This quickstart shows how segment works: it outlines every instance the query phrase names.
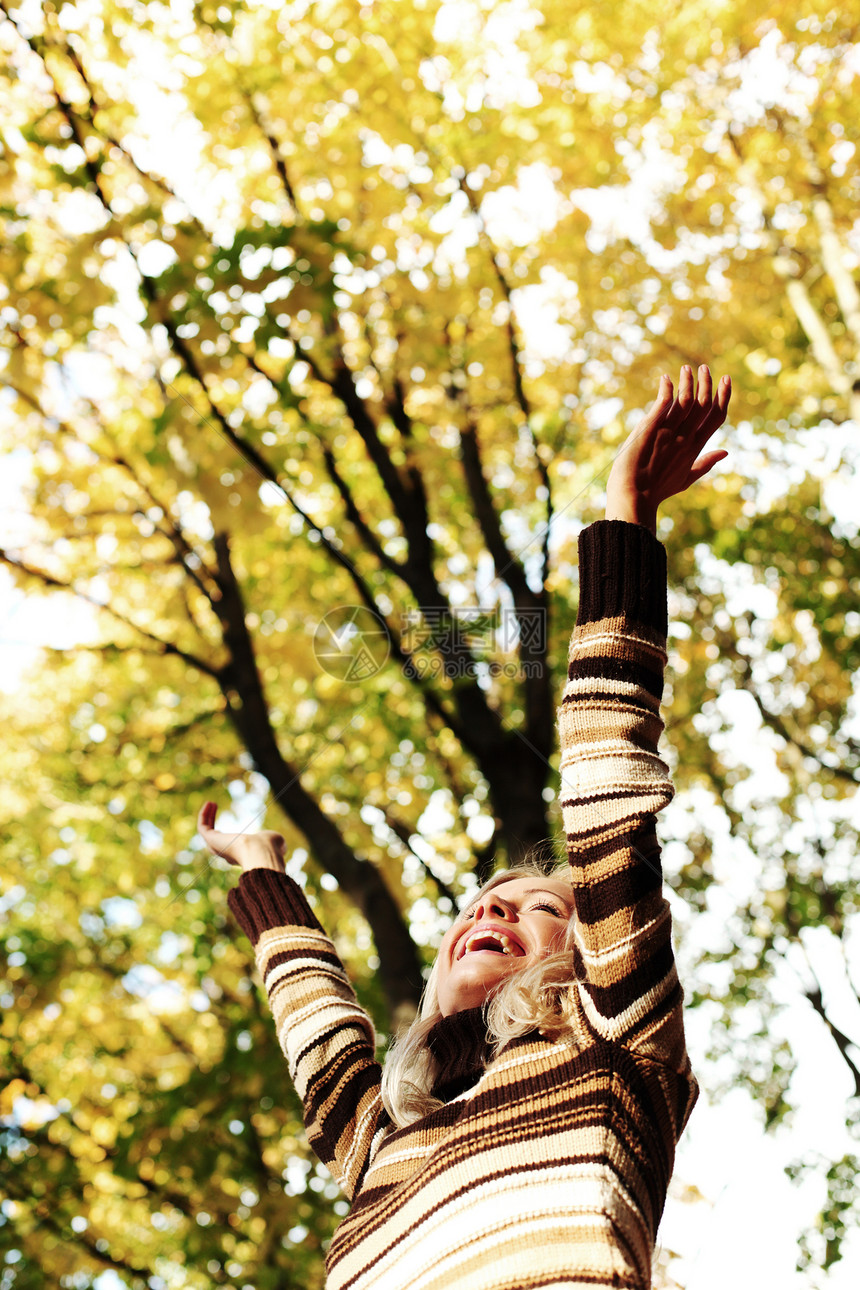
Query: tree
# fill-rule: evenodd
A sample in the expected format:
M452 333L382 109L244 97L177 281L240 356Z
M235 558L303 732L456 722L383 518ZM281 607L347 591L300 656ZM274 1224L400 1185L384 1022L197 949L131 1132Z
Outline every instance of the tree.
M695 1001L716 1012L729 1048L740 1007L757 1022L735 1063L776 1123L787 1111L791 1062L771 1034L776 960L803 950L805 928L822 926L845 945L857 911L850 875L858 746L851 732L857 533L827 511L842 422L858 413L854 121L855 31L823 4L786 25L763 0L714 17L632 5L621 30L608 6L357 5L339 0L321 6L195 5L193 15L128 3L43 8L40 19L3 3L8 116L3 159L3 324L10 441L33 452L31 525L0 552L20 587L63 612L73 595L93 609L84 647L53 652L5 716L19 752L4 778L8 977L6 1127L7 1248L19 1250L16 1285L109 1266L143 1284L229 1284L316 1284L335 1194L302 1154L298 1117L223 892L190 843L195 806L230 786L240 806L265 798L384 1035L410 1016L445 913L464 886L552 835L554 708L574 606L573 537L599 511L600 481L624 432L618 397L645 403L664 365L709 360L742 383L741 452L795 465L786 488L724 475L666 524L679 622L670 731L680 787L707 786L734 840L759 859L760 883L733 913L733 945L699 947ZM772 737L783 785L752 811L741 806L752 769L730 744L734 695L753 706ZM701 909L714 897L713 843L693 828L671 882ZM850 1038L834 1021L810 960L804 992L855 1083L859 1076ZM326 660L326 649L378 621L368 655ZM837 1185L822 1262L837 1260L846 1206ZM810 467L806 445L812 426L833 438L832 458ZM146 137L152 106L163 101L172 124ZM294 1237L281 1244L285 1168ZM734 608L743 587L769 590L768 613L754 597ZM708 974L714 957L731 968L723 989Z

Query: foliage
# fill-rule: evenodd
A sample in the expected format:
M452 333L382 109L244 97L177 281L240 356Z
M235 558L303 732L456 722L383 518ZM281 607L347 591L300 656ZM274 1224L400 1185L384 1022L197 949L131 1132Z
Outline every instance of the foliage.
M786 963L860 1093L854 1049L829 1010L808 933L823 931L842 953L857 920L855 824L858 535L835 484L855 471L850 418L858 418L857 43L850 16L815 0L795 16L766 0L724 5L603 4L340 1L179 6L100 0L1 8L5 117L0 169L2 321L8 446L32 455L29 513L0 551L18 586L61 620L75 601L91 611L80 643L52 651L3 712L7 737L0 783L4 908L3 1285L85 1284L110 1267L136 1286L321 1285L321 1254L343 1202L306 1157L297 1106L241 938L227 916L224 875L194 848L192 815L204 798L231 799L244 825L264 801L384 1037L410 1013L452 900L495 862L555 835L552 719L575 602L574 535L600 512L600 483L627 424L667 366L707 360L736 380L733 469L676 507L663 529L673 573L674 648L669 740L681 794L667 876L707 931L683 937L692 1002L714 1016L714 1068L754 1088L772 1124L792 1110L791 1061L778 1027ZM314 646L326 612L343 605L372 609L386 625L392 653L380 670L345 681L321 668ZM850 1216L837 1163L824 1253L806 1260L833 1263ZM477 605L509 631L464 630L464 609ZM723 879L737 861L751 876L734 905ZM694 806L704 800L717 827L703 829Z

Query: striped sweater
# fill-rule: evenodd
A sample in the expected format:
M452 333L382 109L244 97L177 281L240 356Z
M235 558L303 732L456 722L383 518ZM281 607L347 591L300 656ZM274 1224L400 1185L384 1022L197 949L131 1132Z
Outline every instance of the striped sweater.
M673 961L669 909L662 895L655 815L673 795L666 766L657 754L666 635L666 552L644 527L602 520L580 536L580 605L569 653L568 677L559 714L561 805L575 897L576 969L571 983L580 1038L574 1045L532 1033L507 1044L495 1058L490 1056L479 1008L443 1019L429 1039L444 1074L435 1090L443 1107L404 1129L395 1129L382 1106L372 1023L360 1007L335 951L297 886L285 875L265 870L248 871L228 900L254 947L292 1079L303 1102L309 1141L353 1203L329 1248L327 1290L522 1290L539 1287L650 1287L651 1256L678 1140L697 1095L683 1040L682 996Z

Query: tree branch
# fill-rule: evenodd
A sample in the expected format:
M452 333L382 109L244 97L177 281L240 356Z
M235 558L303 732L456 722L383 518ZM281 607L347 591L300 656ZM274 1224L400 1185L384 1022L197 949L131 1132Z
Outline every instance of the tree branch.
M813 200L812 211L819 229L823 266L833 284L836 297L847 328L857 347L860 347L860 291L852 273L846 263L846 251L837 232L831 205L822 194Z
M546 761L552 751L555 729L555 708L546 656L549 636L549 600L544 586L535 594L529 586L519 557L511 552L505 540L481 460L476 426L463 394L460 400L465 406L465 424L460 427L460 449L461 461L475 516L494 564L497 577L502 579L511 591L520 639L520 659L523 669L526 746Z
M384 567L399 577L404 578L405 566L386 553L378 537L362 517L348 485L339 471L334 454L311 422L304 418L308 431L315 436L322 452L328 474L338 491L344 503L348 517L368 549ZM243 349L243 354L250 367L270 383L275 390L279 387L274 377L264 370L254 354L249 354ZM321 383L328 384L312 356L302 353L302 361L306 362L314 375Z
M378 952L383 987L391 1010L392 1024L397 1026L413 1015L423 986L417 954L404 920L379 871L367 861L359 859L340 834L337 826L300 782L300 772L282 756L271 723L247 625L243 598L231 564L227 536L221 533L215 540L222 598L217 607L230 660L221 671L220 680L232 722L256 766L270 784L274 799L295 826L304 834L319 866L334 876L369 923Z
M131 620L108 604L104 604L76 588L72 583L61 580L43 570L34 568L13 557L4 549L0 547L0 562L39 582L45 586L68 591L79 599L97 609L107 613L123 625L152 642L157 647L156 654L177 656L191 666L214 679L218 679L219 670L196 656L191 654L172 643L163 640ZM94 648L110 649L118 647L108 645Z
M823 995L820 983L810 964L810 970L816 982L815 988L805 991L805 997L826 1026L854 1080L854 1096L860 1096L860 1068L850 1055L849 1048L858 1046L840 1030L828 1016L823 1003Z
M447 652L452 656L463 651L456 641L456 626L449 602L440 589L432 565L432 545L426 533L426 512L411 508L412 491L404 485L378 436L376 427L354 387L351 373L340 353L333 378L326 377L307 353L303 356L316 377L341 399L368 448L374 466L378 458L395 496L382 479L405 531L409 555L398 570L422 611L428 608L440 617L434 624L434 635L443 653ZM484 773L488 773L487 751L497 747L503 733L500 718L474 676L457 677L454 698L460 720L455 722L438 699L429 698L433 692L424 684L422 691L426 701L433 704L467 749L477 757ZM421 679L414 669L409 669L410 678L420 683ZM407 506L404 515L398 511L401 506ZM401 651L401 661L409 661Z
M209 393L202 373L194 355L178 334L173 323L165 323L172 341L187 370L202 390L212 416L218 423L213 427L255 471L265 481L273 484L312 532L316 532L320 544L337 564L347 572L364 605L378 616L382 617L371 589L350 557L325 534L323 530L303 508L266 459L253 444L235 432Z
M136 1266L99 1249L96 1240L83 1233L76 1233L69 1227L64 1225L55 1217L56 1211L48 1200L35 1200L24 1187L16 1188L11 1183L10 1177L7 1173L2 1184L8 1197L19 1203L29 1203L31 1211L37 1221L36 1226L46 1229L56 1236L62 1245L77 1247L86 1253L97 1264L137 1278L146 1278L148 1282L153 1275L152 1269Z
M789 277L786 283L786 295L800 325L810 344L814 358L826 375L834 390L843 395L850 393L851 380L845 372L834 345L828 328L812 301L808 288L800 277Z
M412 830L402 821L398 819L389 811L384 808L380 808L388 828L418 861L428 878L434 883L441 895L448 899L451 903L453 908L457 909L457 896L451 887L440 877L435 873L419 853L415 851L411 842Z
M140 178L154 186L168 197L184 206L187 213L187 223L208 238L209 234L200 221L180 199L164 177L145 170L140 166L121 139L105 128L95 125L95 114L105 110L105 105L99 101L99 97L93 88L77 50L68 42L62 42L52 37L43 37L44 44L63 53L71 62L86 90L89 100L88 112L74 109L79 117L87 123L94 134L108 143L122 154ZM36 37L27 39L31 47L45 61Z
M363 399L358 395L351 370L345 360L342 350L338 347L333 374L326 378L312 357L306 351L304 356L311 366L314 376L329 387L343 404L364 445L406 534L409 535L414 523L410 509L410 494L386 446L381 442L376 424L370 414Z
M347 518L356 530L367 548L388 571L403 580L405 572L404 565L386 552L380 540L364 519L359 510L349 487L339 471L334 454L329 446L319 442L328 474L338 491L344 504Z
M818 229L823 266L833 285L837 301L848 331L856 346L860 348L860 290L846 262L846 250L836 228L832 206L827 196L828 178L820 166L808 136L804 132L797 133L787 127L785 112L775 109L782 135L790 135L797 143L806 161L810 182L815 192L812 202L812 214ZM832 66L829 73L832 77L834 70Z
M433 543L429 536L426 494L421 476L413 463L407 471L408 483L404 481L387 448L380 439L378 429L364 402L356 390L352 372L345 360L342 349L338 346L332 376L326 376L312 355L306 351L303 356L316 380L327 387L342 403L363 443L402 528L407 544L407 557L400 567L400 573L419 605L446 613L450 607L438 584L433 567ZM391 406L401 426L409 432L405 411L397 411L395 399Z
M543 459L542 446L538 441L534 429L533 412L523 381L524 364L520 342L517 335L511 288L501 264L499 253L487 229L485 220L473 191L465 181L464 167L458 167L456 177L460 191L465 195L470 209L478 225L479 237L486 249L498 284L507 308L506 333L515 397L530 436L537 471L546 495L546 516L542 544L542 560L541 583L545 587L549 568L549 541L554 509L550 476L547 464Z
M859 781L855 774L839 765L832 765L822 757L818 751L790 730L784 719L767 708L749 677L743 677L739 683L744 690L751 694L764 722L788 743L796 748L804 756L813 760L823 769L838 778L856 786Z
M834 391L846 399L851 417L860 417L860 392L854 389L853 379L846 371L834 344L830 330L813 302L795 253L785 255L786 244L780 238L774 225L768 199L753 168L744 155L737 129L728 128L727 138L741 175L757 199L762 218L771 243L771 261L775 274L786 281L785 293L797 320L808 341L814 358ZM840 290L845 298L844 316L846 309L852 316L853 304L846 294L844 281L837 287L837 279L844 278L841 247L827 241L825 226L821 247L825 270L830 257L835 275L829 274L839 297ZM822 218L826 226L828 213L832 221L832 212L821 209L817 212L813 201L813 214L822 232ZM813 158L811 179L814 187L818 176L819 187L823 177Z
M263 118L263 114L258 108L254 100L254 94L249 91L239 82L238 89L247 106L252 119L269 146L275 168L281 182L285 194L291 206L294 217L299 219L299 208L296 194L288 174L284 158L277 140L271 127L266 124Z

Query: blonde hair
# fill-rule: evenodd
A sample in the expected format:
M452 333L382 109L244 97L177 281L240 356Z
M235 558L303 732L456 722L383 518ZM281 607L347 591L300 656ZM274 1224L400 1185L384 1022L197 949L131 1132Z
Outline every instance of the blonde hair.
M570 917L563 948L504 978L485 1003L487 1033L494 1057L505 1043L539 1029L546 1037L565 1040L578 1048L580 1035L570 989L574 975L574 917ZM386 1056L382 1078L382 1101L396 1127L403 1128L445 1104L432 1095L432 1089L442 1071L427 1043L428 1036L442 1017L437 994L438 957L426 982L418 1017L401 1038L397 1038ZM567 865L550 868L529 859L515 868L499 871L468 901L470 905L494 888L511 879L526 877L569 876Z

